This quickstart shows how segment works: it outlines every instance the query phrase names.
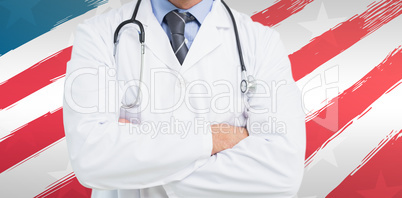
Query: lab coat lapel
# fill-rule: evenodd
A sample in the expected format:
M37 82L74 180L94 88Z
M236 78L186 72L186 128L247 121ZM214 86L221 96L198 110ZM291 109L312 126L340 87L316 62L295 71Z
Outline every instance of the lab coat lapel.
M165 32L155 17L152 10L151 4L149 0L144 0L141 5L137 18L144 24L145 34L145 44L148 49L161 61L170 68L178 71L182 68L174 53L169 40ZM150 53L149 51L145 54Z
M224 29L229 29L230 25L230 21L227 20L228 16L225 14L223 6L219 0L215 1L212 9L208 16L205 19L197 34L189 51L183 63L183 67L182 72L184 72L196 64L198 61L206 56L220 45L222 44L223 40L222 35L219 31L223 28Z

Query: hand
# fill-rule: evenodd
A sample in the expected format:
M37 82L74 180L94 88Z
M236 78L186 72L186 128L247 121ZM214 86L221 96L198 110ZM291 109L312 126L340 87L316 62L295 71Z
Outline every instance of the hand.
M215 125L211 125L213 144L213 149L211 154L213 155L221 151L231 148L244 139L249 136L247 129L243 127L239 127L233 126L226 124L217 124Z
M119 119L119 122L122 123L131 123L126 119Z

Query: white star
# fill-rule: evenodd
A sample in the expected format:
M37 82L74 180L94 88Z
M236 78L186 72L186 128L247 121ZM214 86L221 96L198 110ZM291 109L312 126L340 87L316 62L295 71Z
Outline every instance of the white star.
M56 179L58 180L59 179L73 172L71 165L71 164L72 163L68 162L66 169L61 171L49 172L47 173Z
M338 167L338 165L333 151L331 151L327 152L323 157L322 160L324 160L331 164L332 165L336 167Z
M336 141L331 141L331 145L329 149L328 150L327 148L325 153L323 153L321 160L323 160L329 163L335 167L339 167L337 161L337 160L334 154L334 149L338 148L341 143L345 140L346 140L346 137L341 135L335 134L339 136L336 137ZM342 129L339 130L342 131ZM339 131L338 133L340 133Z
M315 166L323 161L325 161L335 167L339 167L337 160L334 154L334 149L338 148L338 146L347 138L341 135L338 135L335 140L333 138L332 141L331 140L330 145L326 143L323 144L327 144L326 147L320 149L317 154L316 154L312 160L312 162L306 167L307 169L305 170L309 170L315 167Z
M320 35L326 31L332 28L341 22L345 20L344 16L343 18L335 18L329 19L325 8L324 4L322 3L316 20L312 21L303 22L299 23L299 24L312 33L312 37L310 38L314 38Z
M19 1L12 0L14 1L0 1L0 6L10 11L9 20L8 18L7 28L16 23L21 19L24 20L33 25L36 25L35 19L34 15L32 11L33 7L41 0L32 0L22 3Z

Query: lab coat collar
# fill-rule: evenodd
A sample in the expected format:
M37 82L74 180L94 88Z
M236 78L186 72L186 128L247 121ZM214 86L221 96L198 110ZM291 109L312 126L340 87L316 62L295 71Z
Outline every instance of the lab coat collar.
M212 8L199 30L195 39L182 65L181 66L173 51L168 37L154 15L152 9L150 0L143 0L140 7L137 17L137 19L143 23L145 30L145 45L165 64L170 68L175 70L184 72L186 70L191 67L208 54L219 46L222 42L221 34L219 32L219 28L229 28L231 25L231 21L228 14L220 0L215 0Z
M222 3L221 0L215 0L212 7L210 15L214 14L213 15L215 16L209 18L213 18L213 20L212 20L217 28L230 28L232 24L230 17L226 9Z
M143 23L145 31L145 46L150 50L144 53L153 53L161 61L170 68L177 71L181 70L181 66L175 55L173 51L168 37L163 29L157 20L153 13L151 4L150 0L143 0L141 4L138 12L137 19L138 20Z
M213 5L211 11L201 26L185 59L183 63L183 67L182 72L184 72L193 66L201 59L210 53L215 49L221 45L223 40L222 36L223 34L219 32L221 28L222 29L230 28L230 21L226 15L225 11L226 11L224 7L220 0L216 0Z

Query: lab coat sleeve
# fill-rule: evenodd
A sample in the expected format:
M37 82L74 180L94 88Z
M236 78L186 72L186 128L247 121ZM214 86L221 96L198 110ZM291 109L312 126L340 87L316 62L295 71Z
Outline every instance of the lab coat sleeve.
M301 182L304 168L305 144L305 116L302 110L300 92L292 77L290 63L285 50L279 38L279 34L267 28L260 28L261 35L256 40L262 44L256 49L256 53L254 74L256 79L260 81L255 95L250 97L249 101L250 107L247 126L250 135L231 149L225 150L211 157L207 163L189 176L182 180L165 185L167 192L173 197L181 197L240 198L269 198L292 197L296 195ZM268 109L270 111L261 113L254 110ZM269 95L261 94L269 91Z
M158 134L156 129L144 127L140 125L124 124L118 122L119 114L118 108L120 101L115 99L112 87L118 84L112 73L106 73L110 67L114 67L113 60L110 51L113 51L113 46L98 33L97 28L89 23L79 25L77 30L71 58L67 68L66 77L63 109L65 133L71 162L74 172L80 183L89 188L102 189L138 189L162 185L185 177L207 161L211 154L212 148L212 139L210 131L190 131L185 138L180 137L180 131L171 131L167 134Z

